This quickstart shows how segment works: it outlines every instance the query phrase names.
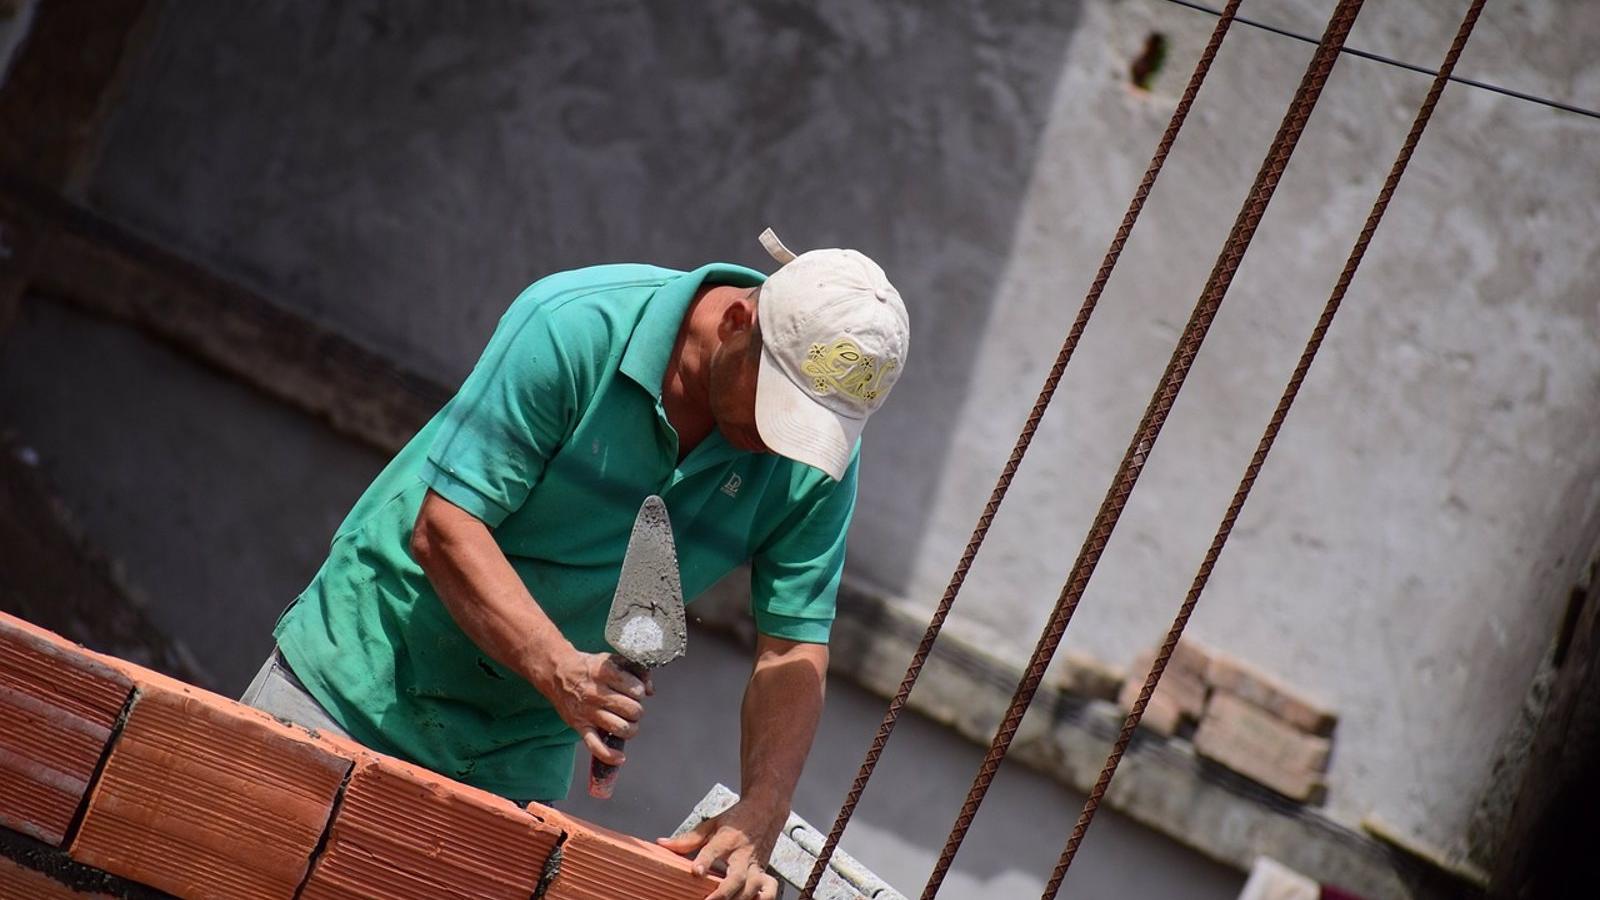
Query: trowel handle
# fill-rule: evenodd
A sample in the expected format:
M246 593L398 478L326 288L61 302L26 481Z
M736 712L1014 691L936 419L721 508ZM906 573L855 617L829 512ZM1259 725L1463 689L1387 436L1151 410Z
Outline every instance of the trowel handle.
M608 799L612 797L619 767L605 763L597 758L592 758L589 786L589 796L599 799ZM617 666L642 680L648 676L648 669L620 655L612 654L611 661ZM602 731L599 736L606 747L620 751L625 745L624 738Z

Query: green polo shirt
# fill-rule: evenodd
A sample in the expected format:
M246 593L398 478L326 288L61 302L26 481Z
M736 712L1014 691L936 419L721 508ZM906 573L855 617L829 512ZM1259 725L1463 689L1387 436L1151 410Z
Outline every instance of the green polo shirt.
M692 297L704 282L757 285L764 276L742 267L714 263L689 273L643 265L600 266L551 275L526 289L505 313L481 358L456 396L407 444L364 493L334 536L328 560L274 629L282 654L310 692L355 739L476 786L514 798L558 799L568 792L576 738L537 689L491 660L458 628L409 550L409 537L427 488L482 520L541 608L580 651L606 651L603 628L636 511L651 492L665 499L676 538L685 597L691 600L742 562L751 562L752 613L761 633L817 644L828 639L855 495L857 459L838 483L814 468L778 456L737 451L715 430L679 464L678 438L661 404L661 389L673 344Z

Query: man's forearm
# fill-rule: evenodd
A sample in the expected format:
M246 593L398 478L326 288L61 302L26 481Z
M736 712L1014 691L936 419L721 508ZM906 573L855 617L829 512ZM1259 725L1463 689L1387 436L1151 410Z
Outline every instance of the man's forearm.
M539 606L516 573L483 523L429 490L413 528L411 549L456 624L485 654L530 683L548 699L561 718L578 733L588 750L603 762L618 766L626 759L619 749L604 743L601 732L626 738L635 737L649 683L617 667L607 654L584 653L576 649Z
M823 706L828 653L827 645L796 643L763 636L758 644L757 657L741 708L741 797L776 816L788 814L796 786L814 738Z
M483 523L429 491L412 538L412 550L454 621L479 648L500 664L548 694L556 657L572 647L529 593Z
M793 794L815 734L822 709L828 653L826 645L797 643L764 636L758 639L756 660L741 707L741 798L733 807L681 834L657 842L677 854L692 855L694 872L704 874L720 864L726 868L726 878L707 900L776 896L778 885L765 868L790 811Z

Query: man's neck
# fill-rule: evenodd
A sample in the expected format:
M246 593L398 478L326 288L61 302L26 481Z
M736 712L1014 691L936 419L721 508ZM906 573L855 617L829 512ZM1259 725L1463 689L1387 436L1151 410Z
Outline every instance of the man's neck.
M662 402L669 422L677 433L679 440L678 458L680 462L709 435L715 424L710 405L709 366L719 315L719 304L706 298L714 291L730 289L726 286L706 285L697 292L683 318L669 359L662 386Z

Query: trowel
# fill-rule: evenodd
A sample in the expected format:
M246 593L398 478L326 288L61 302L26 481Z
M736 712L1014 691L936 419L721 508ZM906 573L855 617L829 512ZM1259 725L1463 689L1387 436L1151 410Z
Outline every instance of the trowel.
M604 634L613 651L613 663L643 680L652 669L666 665L684 654L686 647L686 624L679 568L673 534L665 505L660 497L652 494L645 499L637 515L628 542ZM597 799L611 798L619 768L593 758L588 793ZM601 738L607 747L620 750L625 744L622 738L602 732Z

